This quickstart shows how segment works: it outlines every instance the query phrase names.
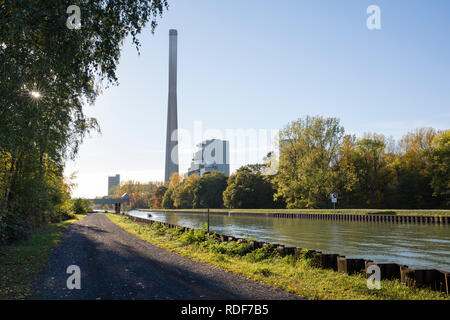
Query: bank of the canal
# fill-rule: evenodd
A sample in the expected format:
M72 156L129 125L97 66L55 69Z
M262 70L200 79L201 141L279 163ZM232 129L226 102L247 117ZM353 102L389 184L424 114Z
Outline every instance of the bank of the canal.
M291 247L306 248L323 252L344 255L350 258L358 258L369 259L379 263L396 263L419 269L434 269L450 271L450 224L402 223L389 223L354 221L348 220L298 219L275 218L262 215L237 215L211 214L210 219L211 231L236 237L248 237L262 242L275 243ZM198 228L207 222L207 217L204 212L180 211L153 211L151 219L157 221L193 228ZM148 212L132 211L128 214L142 218L147 218Z
M204 231L177 227L173 224L152 222L140 218L136 218L113 214L106 214L112 221L131 233L139 237L169 250L196 260L217 266L250 279L268 284L308 298L319 299L450 299L446 294L424 288L411 288L403 284L398 280L382 280L380 290L368 289L365 275L361 273L350 275L327 268L318 268L311 259L304 256L299 259L291 255L280 255L278 251L270 247L263 247L259 249L251 249L251 241L223 241L212 235L208 236Z
M426 223L450 223L450 210L417 210L381 209L338 209L334 210L330 209L232 209L210 209L210 214L233 215L246 215L253 216L253 215L278 218L318 219L331 220L366 221L392 222L407 223L405 222ZM206 213L208 209L136 209L140 211L174 212L185 213Z

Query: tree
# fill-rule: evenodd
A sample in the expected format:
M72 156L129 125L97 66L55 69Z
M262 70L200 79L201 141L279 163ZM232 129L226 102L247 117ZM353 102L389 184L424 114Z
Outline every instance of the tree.
M162 200L161 207L167 209L171 209L175 208L174 201L174 197L173 195L175 191L179 186L181 183L181 179L180 175L176 172L175 172L170 176L169 183L167 189L167 190L164 195Z
M145 209L150 208L149 203L152 202L153 192L154 189L162 183L158 182L153 182L143 183L130 180L122 183L118 186L113 187L114 189L113 197L120 198L123 194L127 193L130 198L130 208L138 208Z
M448 207L450 204L450 172L449 168L450 164L450 130L446 130L436 135L433 139L432 146L428 152L430 164L430 169L432 176L430 183L430 185L433 189L433 196L442 198L444 206Z
M174 189L170 189L168 188L165 193L162 199L161 204L161 208L168 209L173 209L175 208L173 199L172 194L173 196Z
M419 128L412 132L406 133L399 142L399 151L391 166L394 174L393 181L390 187L389 193L394 198L391 202L398 208L420 208L424 209L439 206L439 199L433 197L433 190L431 186L432 174L429 158L427 155L432 147L433 140L436 134L435 130L431 128Z
M321 208L329 206L329 193L334 192L341 193L341 190L350 189L354 182L354 178L350 172L337 170L339 150L344 136L344 129L337 118L308 117L291 122L280 133L280 157L278 174L273 178L277 188L275 198L282 197L286 200L287 208Z
M86 116L84 112L84 102L93 103L100 92L101 85L118 84L116 69L124 39L130 34L135 45L139 49L138 35L147 24L151 24L152 32L156 26L156 19L167 7L166 0L128 0L122 1L82 0L77 2L82 11L82 27L78 30L70 30L66 27L67 3L49 0L11 1L0 1L0 104L0 196L0 229L2 236L14 228L14 222L21 228L25 224L37 226L46 220L50 213L59 208L64 198L57 190L63 181L64 160L68 157L74 158L86 134L94 130L99 130L96 120Z
M153 189L153 193L151 199L150 197L149 207L152 208L158 209L162 208L162 202L165 192L166 194L167 188L165 185L160 185Z
M75 214L86 214L90 211L91 211L92 206L92 202L88 199L78 198L72 200L72 209Z
M221 172L217 171L207 172L208 173L203 174L199 181L196 200L194 198L194 204L196 208L223 208L223 193L227 185L227 175Z
M199 186L200 177L196 175L191 175L186 179L184 179L182 183L175 187L172 196L174 207L179 209L186 208L191 208L195 207L195 203Z
M223 199L225 207L230 208L274 208L274 202L273 200L275 191L270 180L260 172L264 165L249 165L240 168L228 178L228 185L223 194Z
M148 208L148 199L144 193L140 192L134 192L129 195L130 197L130 208L133 209L138 209L136 208L144 209Z
M374 207L376 200L376 196L381 199L380 184L382 170L386 167L386 163L384 160L384 155L385 147L384 136L375 134L368 134L356 142L356 151L359 157L360 169L358 172L362 183L364 192L370 194L367 200L367 204L371 207Z

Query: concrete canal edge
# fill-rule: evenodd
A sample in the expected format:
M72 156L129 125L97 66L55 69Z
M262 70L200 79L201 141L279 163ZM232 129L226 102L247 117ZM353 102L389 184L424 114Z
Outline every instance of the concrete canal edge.
M235 241L239 243L248 242L252 250L264 247L272 247L276 249L281 256L292 255L298 258L306 256L313 259L315 263L318 267L332 269L336 271L350 275L364 271L367 273L367 269L372 265L377 265L380 269L381 280L388 280L397 279L407 286L414 288L422 288L426 287L436 291L440 291L449 295L450 289L450 272L441 270L431 269L412 269L407 266L393 263L384 263L378 264L371 260L354 258L347 258L339 254L331 253L323 253L319 251L308 249L292 247L287 247L283 245L261 242L214 233L209 234L214 235L219 241L224 242ZM184 232L194 230L193 228L184 227L173 224L162 222L131 216L127 216L127 218L137 223L150 224L158 224L170 228L179 228Z
M325 220L338 221L352 221L363 222L386 223L411 223L434 224L450 224L450 216L428 215L408 215L386 214L382 212L378 213L356 214L330 213L292 213L270 212L233 211L218 211L210 210L210 214L232 216L257 216L278 218L295 219ZM203 210L155 210L155 212L184 213L207 213Z

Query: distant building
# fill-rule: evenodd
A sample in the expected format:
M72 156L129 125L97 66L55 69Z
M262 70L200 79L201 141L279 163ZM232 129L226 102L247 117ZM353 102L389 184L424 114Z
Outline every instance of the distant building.
M201 142L196 146L200 149L193 154L193 158L189 169L188 170L188 176L195 174L201 177L205 172L217 171L225 173L228 176L230 172L229 159L229 142L224 140L216 139L212 139Z
M108 179L108 195L112 195L113 193L113 187L120 185L120 175L118 174L115 176L109 176Z

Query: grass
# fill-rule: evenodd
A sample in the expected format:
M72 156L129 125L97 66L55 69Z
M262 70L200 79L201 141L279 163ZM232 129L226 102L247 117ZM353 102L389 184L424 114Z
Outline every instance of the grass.
M145 225L134 222L124 216L112 214L105 214L109 219L124 229L140 238L178 254L233 272L244 277L270 285L310 299L356 299L360 300L373 299L400 299L427 300L450 299L445 294L427 289L414 289L406 286L395 280L382 280L380 290L368 290L366 283L366 279L363 273L351 276L339 273L329 269L322 269L314 266L312 260L305 257L301 259L296 259L292 256L280 257L274 249L264 248L251 251L247 243L238 244L234 242L221 243L200 230L182 233L180 228L174 229L168 229L158 224Z
M381 214L406 215L421 216L419 215L428 216L450 216L450 210L440 210L436 209L424 210L413 209L409 210L397 209L338 209L334 210L330 209L226 209L220 208L222 209L209 209L213 212L234 212L261 213L259 214L268 213L298 213L321 214L355 214L359 215L372 214ZM153 212L161 211L178 212L176 211L193 212L201 213L206 212L207 209L139 209L137 210Z
M59 241L63 231L67 226L76 221L82 219L86 215L76 215L76 219L67 220L62 222L45 225L27 238L27 239L10 245L0 246L0 300L14 300L26 298L31 292L31 286L37 279L40 273L47 265L51 250Z

